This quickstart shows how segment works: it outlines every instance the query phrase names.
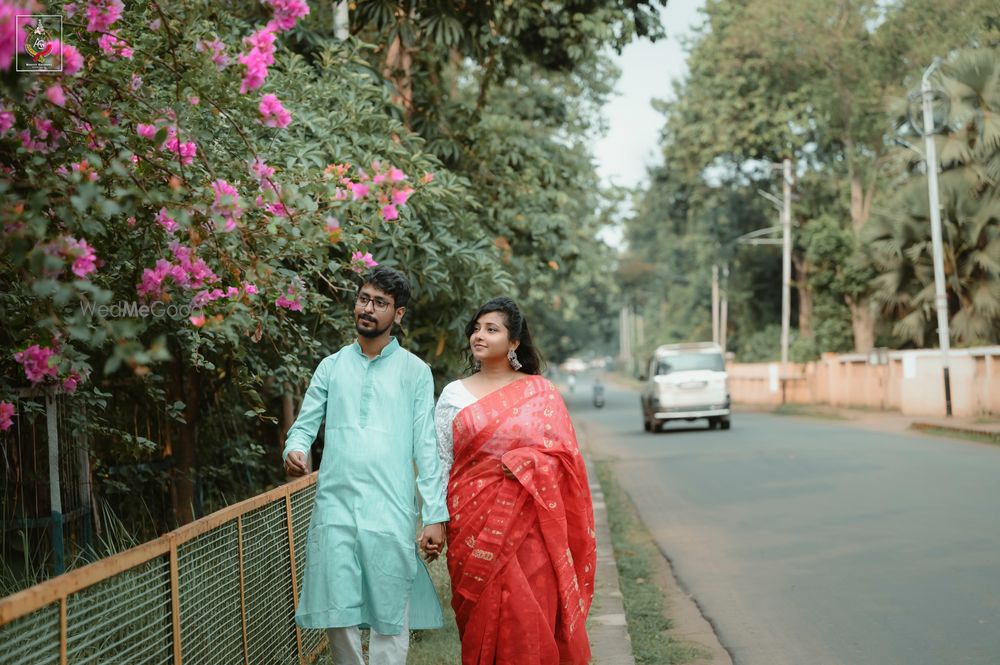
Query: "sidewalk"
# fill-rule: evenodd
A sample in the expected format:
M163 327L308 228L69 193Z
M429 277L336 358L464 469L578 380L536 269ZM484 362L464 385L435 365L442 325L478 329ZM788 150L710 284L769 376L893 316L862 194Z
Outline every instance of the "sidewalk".
M778 415L813 417L823 417L847 421L860 426L878 431L895 432L911 432L916 431L932 433L980 436L1000 444L1000 419L968 417L943 417L906 415L896 411L884 411L835 407L819 404L790 404L782 406L787 411ZM736 404L736 410L755 411L769 413L774 412L776 408L751 405Z
M585 459L593 503L597 544L597 562L594 599L587 623L587 628L592 650L592 664L597 665L635 665L618 576L618 571L613 552L603 492L590 459L589 447L585 441L580 441L580 447Z

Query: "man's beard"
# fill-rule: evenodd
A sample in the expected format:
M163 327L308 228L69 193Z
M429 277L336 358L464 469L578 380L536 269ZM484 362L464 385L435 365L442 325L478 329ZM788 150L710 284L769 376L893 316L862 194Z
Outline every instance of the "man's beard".
M361 327L360 323L363 317L359 316L356 322L356 330L358 334L366 338L373 339L379 337L391 328L392 322L380 329L376 327L371 329L366 329ZM374 319L363 319L373 323L377 326L377 321Z

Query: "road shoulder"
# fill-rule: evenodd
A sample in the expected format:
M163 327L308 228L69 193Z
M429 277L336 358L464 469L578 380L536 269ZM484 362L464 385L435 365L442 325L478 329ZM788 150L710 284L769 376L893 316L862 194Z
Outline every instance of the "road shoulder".
M603 489L620 493L620 502L628 504L623 509L630 511L641 528L640 538L645 549L655 554L647 558L651 580L638 579L638 583L655 585L663 596L662 617L668 628L661 634L677 645L672 651L678 659L669 662L682 662L686 665L732 665L732 659L720 642L714 628L704 617L694 598L684 590L674 574L669 560L652 539L627 495L617 485L602 489L593 466L593 449L590 445L590 437L596 434L596 428L580 422L577 427L578 438L587 455L595 508L595 520L598 524L598 588L594 605L601 607L592 611L590 632L594 653L594 662L602 664L634 663L631 640L620 588L619 568L614 559L611 536L607 523L608 513ZM630 650L627 659L619 653L605 651L616 643ZM601 584L606 584L610 588L602 589ZM618 624L611 627L604 622ZM613 475L613 464L608 464Z

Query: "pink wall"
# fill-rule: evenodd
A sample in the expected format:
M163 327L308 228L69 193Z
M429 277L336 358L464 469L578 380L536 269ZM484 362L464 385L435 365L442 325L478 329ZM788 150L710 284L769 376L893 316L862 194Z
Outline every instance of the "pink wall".
M810 403L837 406L899 410L908 415L936 416L945 414L942 363L939 350L888 351L882 355L883 364L872 364L865 354L826 354L820 360L808 363L791 363L782 371L779 363L731 363L728 367L731 393L736 404L775 405L783 403ZM1000 415L1000 346L952 350L949 356L953 416Z

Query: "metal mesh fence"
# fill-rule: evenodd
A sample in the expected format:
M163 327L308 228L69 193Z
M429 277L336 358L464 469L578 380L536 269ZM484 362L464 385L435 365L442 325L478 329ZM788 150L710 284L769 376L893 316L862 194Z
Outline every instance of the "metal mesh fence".
M243 660L239 559L237 525L233 520L178 547L178 570L183 661L189 663L236 663Z
M67 597L67 661L74 663L100 663L117 662L140 663L169 663L172 658L172 626L169 560L162 556L127 570Z
M250 663L281 663L294 661L297 647L294 619L294 599L291 574L291 562L285 505L270 505L247 514L244 519L244 579L246 595L247 638Z
M51 638L59 633L60 613L58 604L52 604L11 622L0 629L0 665L20 665L24 663L36 663L46 665L59 662L60 648L59 641Z
M315 475L224 510L137 548L87 566L0 600L0 665L28 663L173 663L176 650L184 663L284 663L311 662L325 645L323 631L305 631L300 644L294 621L295 591L301 584L308 525L315 493ZM60 610L65 601L65 631L61 624ZM171 553L176 548L176 570L172 570Z
M316 490L316 485L311 486L291 496L291 510L293 527L296 568L296 581L298 590L302 588L306 561L305 557L308 531ZM318 653L325 645L325 631L303 629L301 633L303 653L311 655Z

